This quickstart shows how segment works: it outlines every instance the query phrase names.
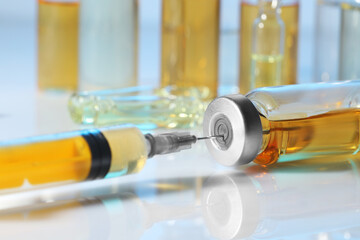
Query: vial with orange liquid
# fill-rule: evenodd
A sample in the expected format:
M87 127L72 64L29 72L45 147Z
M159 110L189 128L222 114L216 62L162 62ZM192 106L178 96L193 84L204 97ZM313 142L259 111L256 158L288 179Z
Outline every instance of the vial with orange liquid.
M169 86L174 86L183 88L196 87L203 90L205 96L210 99L217 95L218 77L218 56L219 34L219 10L220 0L163 0L162 7L162 33L161 84L162 87Z
M245 94L251 90L260 87L291 84L296 83L297 67L297 49L298 27L298 14L299 4L297 0L282 1L278 0L242 0L241 5L240 38L240 68L239 79L240 93Z
M78 83L78 24L79 0L38 0L38 87L42 90L76 90Z
M222 135L224 138L214 138L207 141L208 148L217 161L229 166L245 164L252 161L262 165L267 165L282 161L286 161L315 158L320 156L335 155L358 154L360 147L360 80L356 80L339 83L324 83L295 85L261 88L252 91L245 96L238 94L221 97L214 100L207 108L204 118L204 134L215 135Z

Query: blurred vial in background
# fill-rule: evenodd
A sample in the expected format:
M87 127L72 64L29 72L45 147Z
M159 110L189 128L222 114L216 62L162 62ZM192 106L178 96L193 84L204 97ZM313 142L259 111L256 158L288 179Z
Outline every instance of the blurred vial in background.
M316 35L315 70L315 81L332 82L339 80L350 80L360 78L360 45L358 44L360 40L360 2L355 0L342 1L340 0L318 0L317 9Z
M79 86L80 90L95 90L107 88L119 88L133 86L137 85L137 35L138 27L137 23L138 4L137 0L81 0L80 11L79 62Z
M168 85L187 88L190 87L197 87L203 90L205 98L212 98L217 95L218 79L219 12L220 4L219 0L163 0L162 7L162 48L161 71L161 87L170 86Z
M238 68L239 54L238 56L239 48L238 44L239 42L239 9L240 5L239 4L240 0L222 0L220 10L220 35L219 58L219 84L218 95L225 95L229 94L238 93Z
M255 20L252 26L252 35L251 58L251 76L250 85L251 89L275 85L281 85L282 79L282 71L284 48L284 23L280 16L280 4L278 0L273 1L259 0L258 5L258 16Z
M76 90L78 84L77 80L78 76L78 14L79 2L76 0L39 0L38 15L38 85L40 90Z
M298 0L278 1L280 0L242 0L241 5L240 36L240 70L239 79L240 93L245 94L254 88L268 86L292 84L296 84L297 66L298 26L298 14L299 4Z
M360 0L352 0L350 1L344 1L341 5L341 24L340 45L339 58L340 56L339 67L339 80L360 79L360 14Z
M340 0L318 0L317 2L315 42L315 71L314 69L315 77L314 76L315 81L332 82L338 79L339 48L340 40Z

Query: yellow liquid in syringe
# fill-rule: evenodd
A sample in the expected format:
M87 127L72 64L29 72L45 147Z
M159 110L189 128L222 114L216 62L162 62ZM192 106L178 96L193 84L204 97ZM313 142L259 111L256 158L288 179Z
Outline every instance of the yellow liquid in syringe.
M359 151L360 143L360 109L349 109L347 110L339 110L313 116L306 118L274 121L261 117L263 132L263 152L258 155L254 162L264 165L272 164L278 161L287 160L294 160L314 157L321 152L321 155L346 154L355 154Z
M14 188L23 186L27 182L32 185L44 184L58 182L81 181L89 179L103 178L112 174L116 176L133 173L140 171L143 167L147 158L147 151L144 137L138 129L133 127L109 127L98 130L63 133L20 140L0 145L0 189Z
M252 71L251 82L251 87L252 89L269 86L276 85L281 85L281 75L283 55L264 55L252 54L251 58L252 62L251 69L252 67L251 73Z
M78 137L28 144L0 147L0 189L18 187L22 186L26 180L31 184L39 184L44 183L65 181L69 180L80 181L85 179L90 171L91 163L91 154L90 149L86 141L82 136Z
M38 17L38 85L41 90L76 90L78 85L77 81L78 77L78 19L79 3L75 2L50 2L43 0L39 0Z

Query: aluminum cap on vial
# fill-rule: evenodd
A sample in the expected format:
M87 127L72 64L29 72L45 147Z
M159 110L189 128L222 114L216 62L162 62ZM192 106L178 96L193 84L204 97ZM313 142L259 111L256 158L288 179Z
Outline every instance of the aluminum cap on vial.
M228 95L223 97L219 97L212 101L207 108L204 116L203 127L204 136L209 136L220 135L224 137L213 138L206 141L207 148L216 161L226 166L244 165L250 162L256 157L260 150L262 142L262 127L259 113L251 101L238 93L233 95Z

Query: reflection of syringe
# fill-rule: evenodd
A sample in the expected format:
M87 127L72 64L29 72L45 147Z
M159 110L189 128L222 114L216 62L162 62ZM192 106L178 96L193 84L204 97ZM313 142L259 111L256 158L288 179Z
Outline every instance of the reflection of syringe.
M17 140L9 143L0 144L0 188L12 188L22 186L26 181L32 184L41 184L64 181L80 181L134 173L140 171L143 167L147 158L160 154L166 154L188 149L199 140L220 136L211 136L203 138L198 138L194 135L187 133L168 133L156 135L149 134L143 135L136 127L122 127L116 126L106 128L86 130Z

